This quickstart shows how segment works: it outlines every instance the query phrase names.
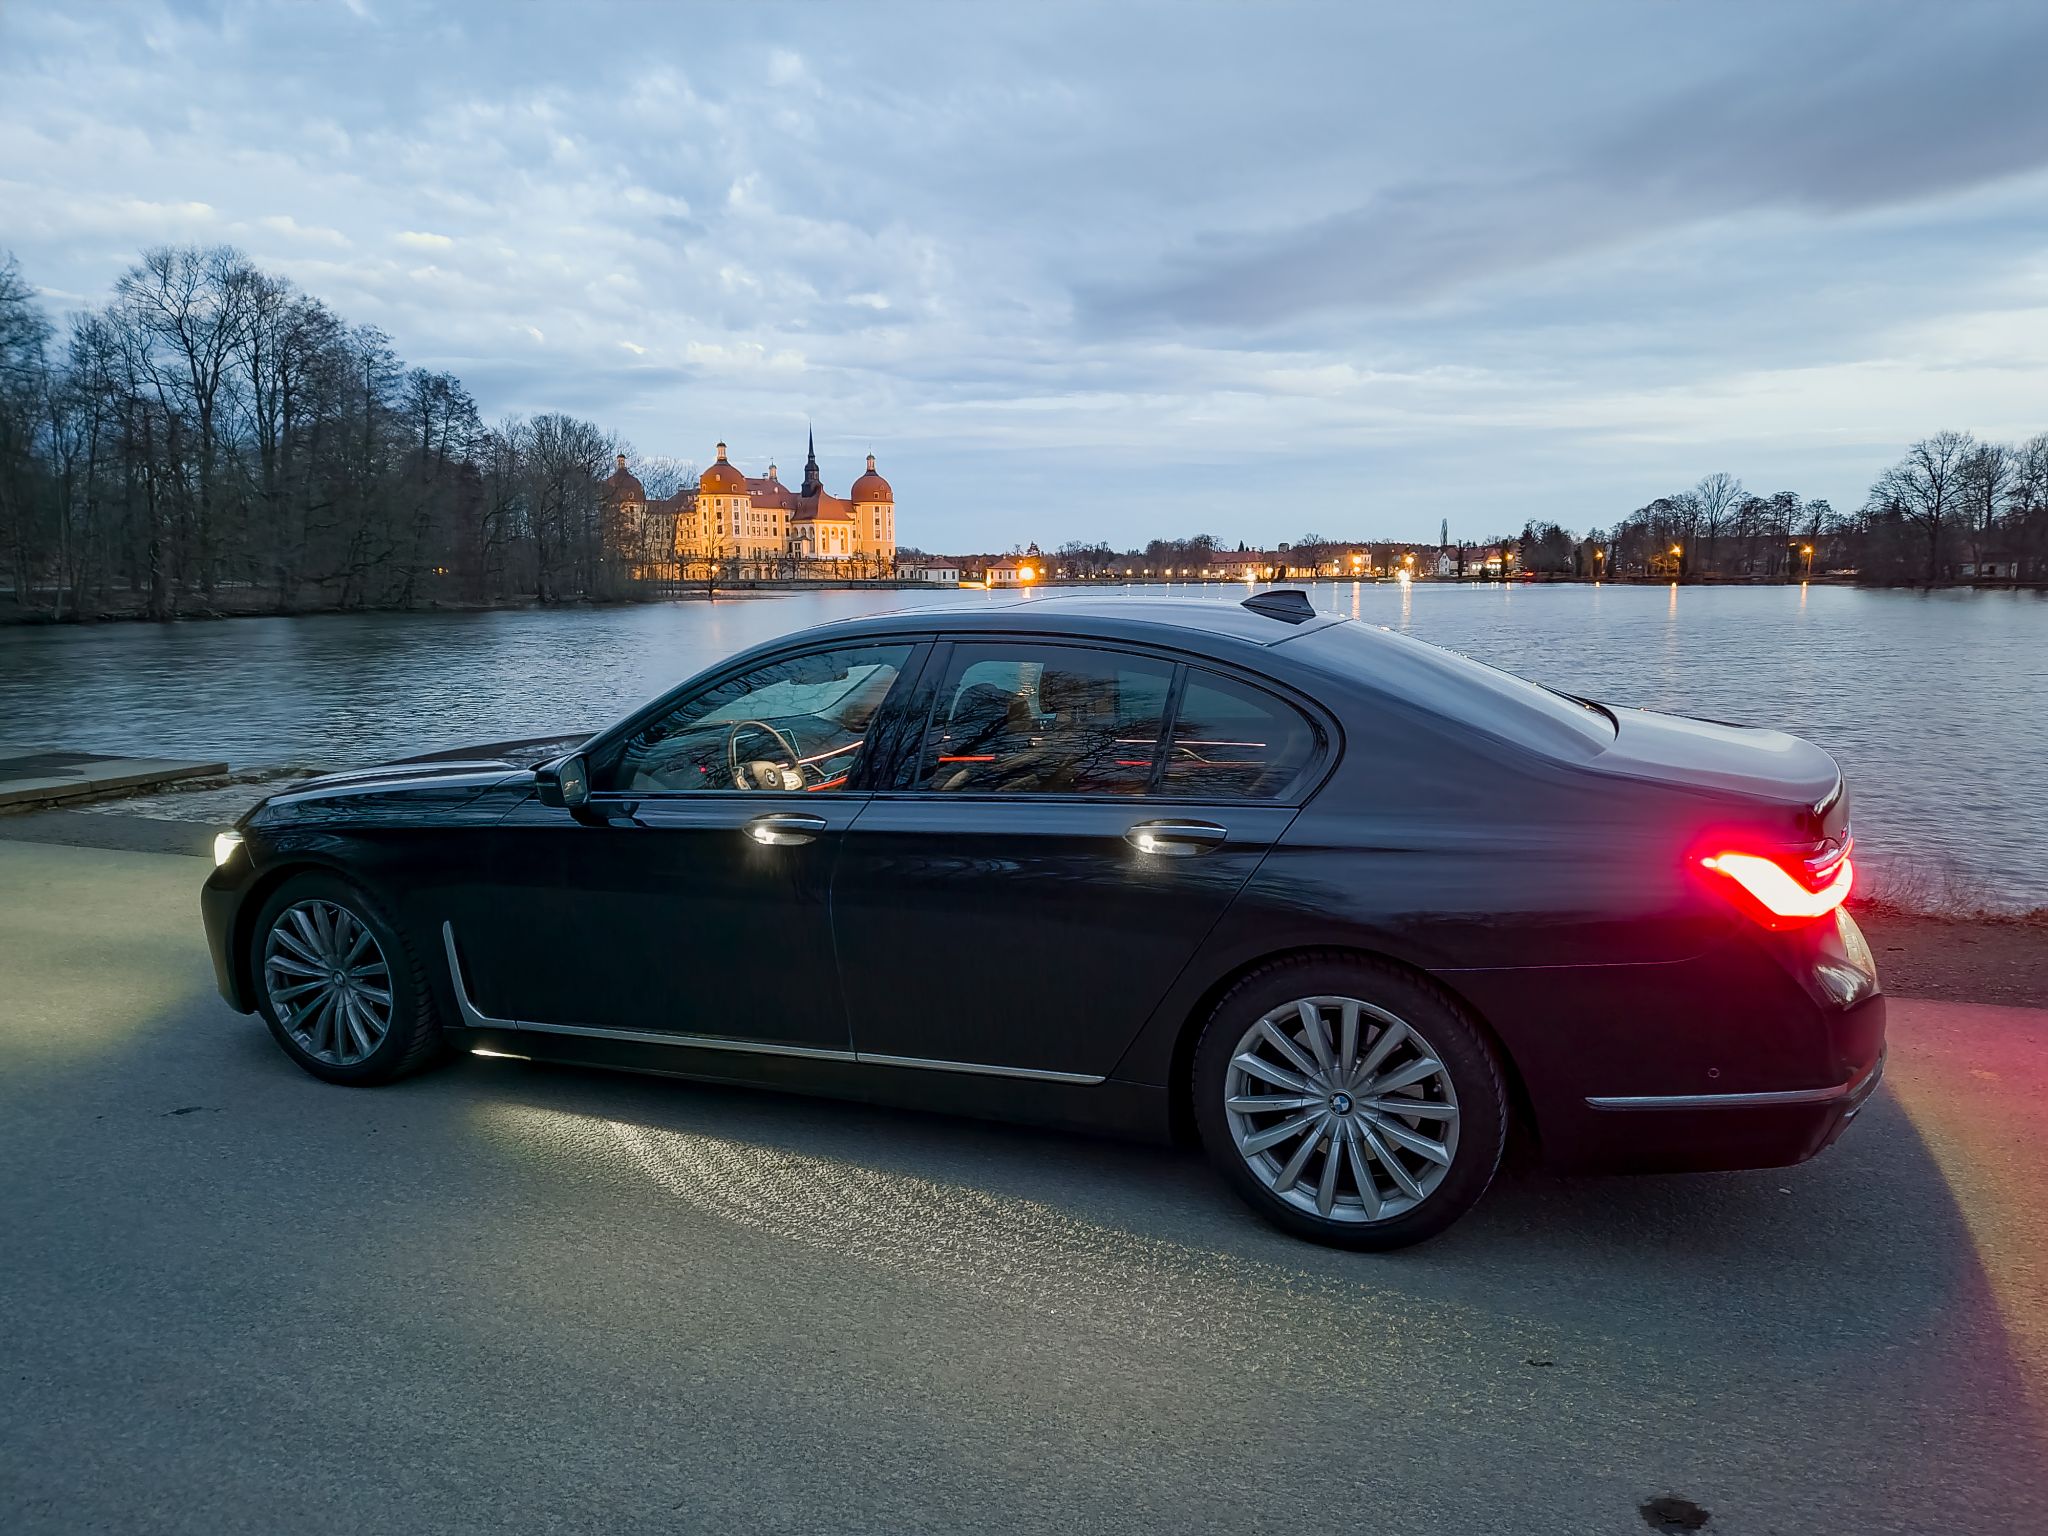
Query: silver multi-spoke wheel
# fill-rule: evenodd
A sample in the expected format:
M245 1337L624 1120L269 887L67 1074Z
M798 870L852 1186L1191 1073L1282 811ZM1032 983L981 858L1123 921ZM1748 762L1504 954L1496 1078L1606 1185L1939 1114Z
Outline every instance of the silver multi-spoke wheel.
M1412 1210L1440 1187L1457 1154L1460 1111L1449 1071L1427 1040L1397 1015L1353 997L1319 996L1291 1001L1265 1014L1239 1040L1224 1076L1224 1118L1237 1149L1254 1176L1278 1197L1305 1213L1335 1222L1359 1224L1386 1221Z
M332 1066L351 1066L366 1060L384 1040L393 1022L393 997L390 970L378 942L365 922L340 904L327 899L306 899L279 913L264 942L263 984L279 1025L312 1059Z

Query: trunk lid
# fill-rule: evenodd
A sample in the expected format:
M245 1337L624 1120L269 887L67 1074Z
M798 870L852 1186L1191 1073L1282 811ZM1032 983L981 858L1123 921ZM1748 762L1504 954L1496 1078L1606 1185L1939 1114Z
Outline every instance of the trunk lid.
M1745 726L1629 708L1613 708L1617 731L1614 743L1594 760L1593 767L1604 774L1691 791L1725 802L1746 803L1755 813L1741 819L1764 825L1787 843L1840 844L1847 839L1849 798L1841 771L1830 754L1807 740L1776 729Z

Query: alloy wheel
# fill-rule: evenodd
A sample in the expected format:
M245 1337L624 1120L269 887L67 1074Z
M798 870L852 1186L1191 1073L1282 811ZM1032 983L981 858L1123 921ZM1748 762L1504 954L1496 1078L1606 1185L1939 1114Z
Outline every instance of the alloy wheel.
M332 900L308 898L281 911L266 937L263 960L263 985L278 1022L295 1043L316 1061L335 1066L353 1066L367 1059L384 1040L391 1026L393 1003L389 966L373 933L362 919Z
M1404 1019L1355 997L1318 996L1291 1001L1265 1014L1240 1038L1224 1076L1225 1120L1237 1150L1254 1176L1273 1194L1305 1213L1338 1223L1377 1223L1402 1215L1427 1200L1443 1182L1457 1154L1460 1113L1449 1071L1431 1044Z

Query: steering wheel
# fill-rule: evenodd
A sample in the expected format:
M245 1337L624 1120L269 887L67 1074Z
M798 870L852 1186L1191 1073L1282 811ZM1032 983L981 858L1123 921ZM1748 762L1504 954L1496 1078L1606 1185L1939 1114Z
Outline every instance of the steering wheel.
M727 753L729 773L735 786L750 789L773 788L801 788L802 773L798 750L793 740L779 729L765 721L750 719L737 722L728 730ZM748 771L743 774L738 745L741 733L751 727L770 735L788 754L787 772L781 772L782 765L756 760L748 765ZM776 771L777 783L761 783L760 769L764 767ZM787 781L792 776L798 781L793 785Z

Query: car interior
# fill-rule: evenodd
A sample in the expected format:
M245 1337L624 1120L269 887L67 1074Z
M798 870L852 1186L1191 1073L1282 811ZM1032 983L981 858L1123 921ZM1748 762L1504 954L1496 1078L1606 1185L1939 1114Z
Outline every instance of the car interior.
M696 789L829 790L844 786L865 742L869 723L896 681L908 647L797 657L729 681L689 700L641 729L627 744L611 777L619 793L666 793Z
M1287 788L1314 750L1314 731L1297 710L1261 692L1209 674L1192 673L1183 692L1163 766L1154 777L1172 669L1140 659L1095 655L1066 660L977 660L958 673L926 749L925 788L942 791L1132 795L1164 793L1196 798L1270 798Z

